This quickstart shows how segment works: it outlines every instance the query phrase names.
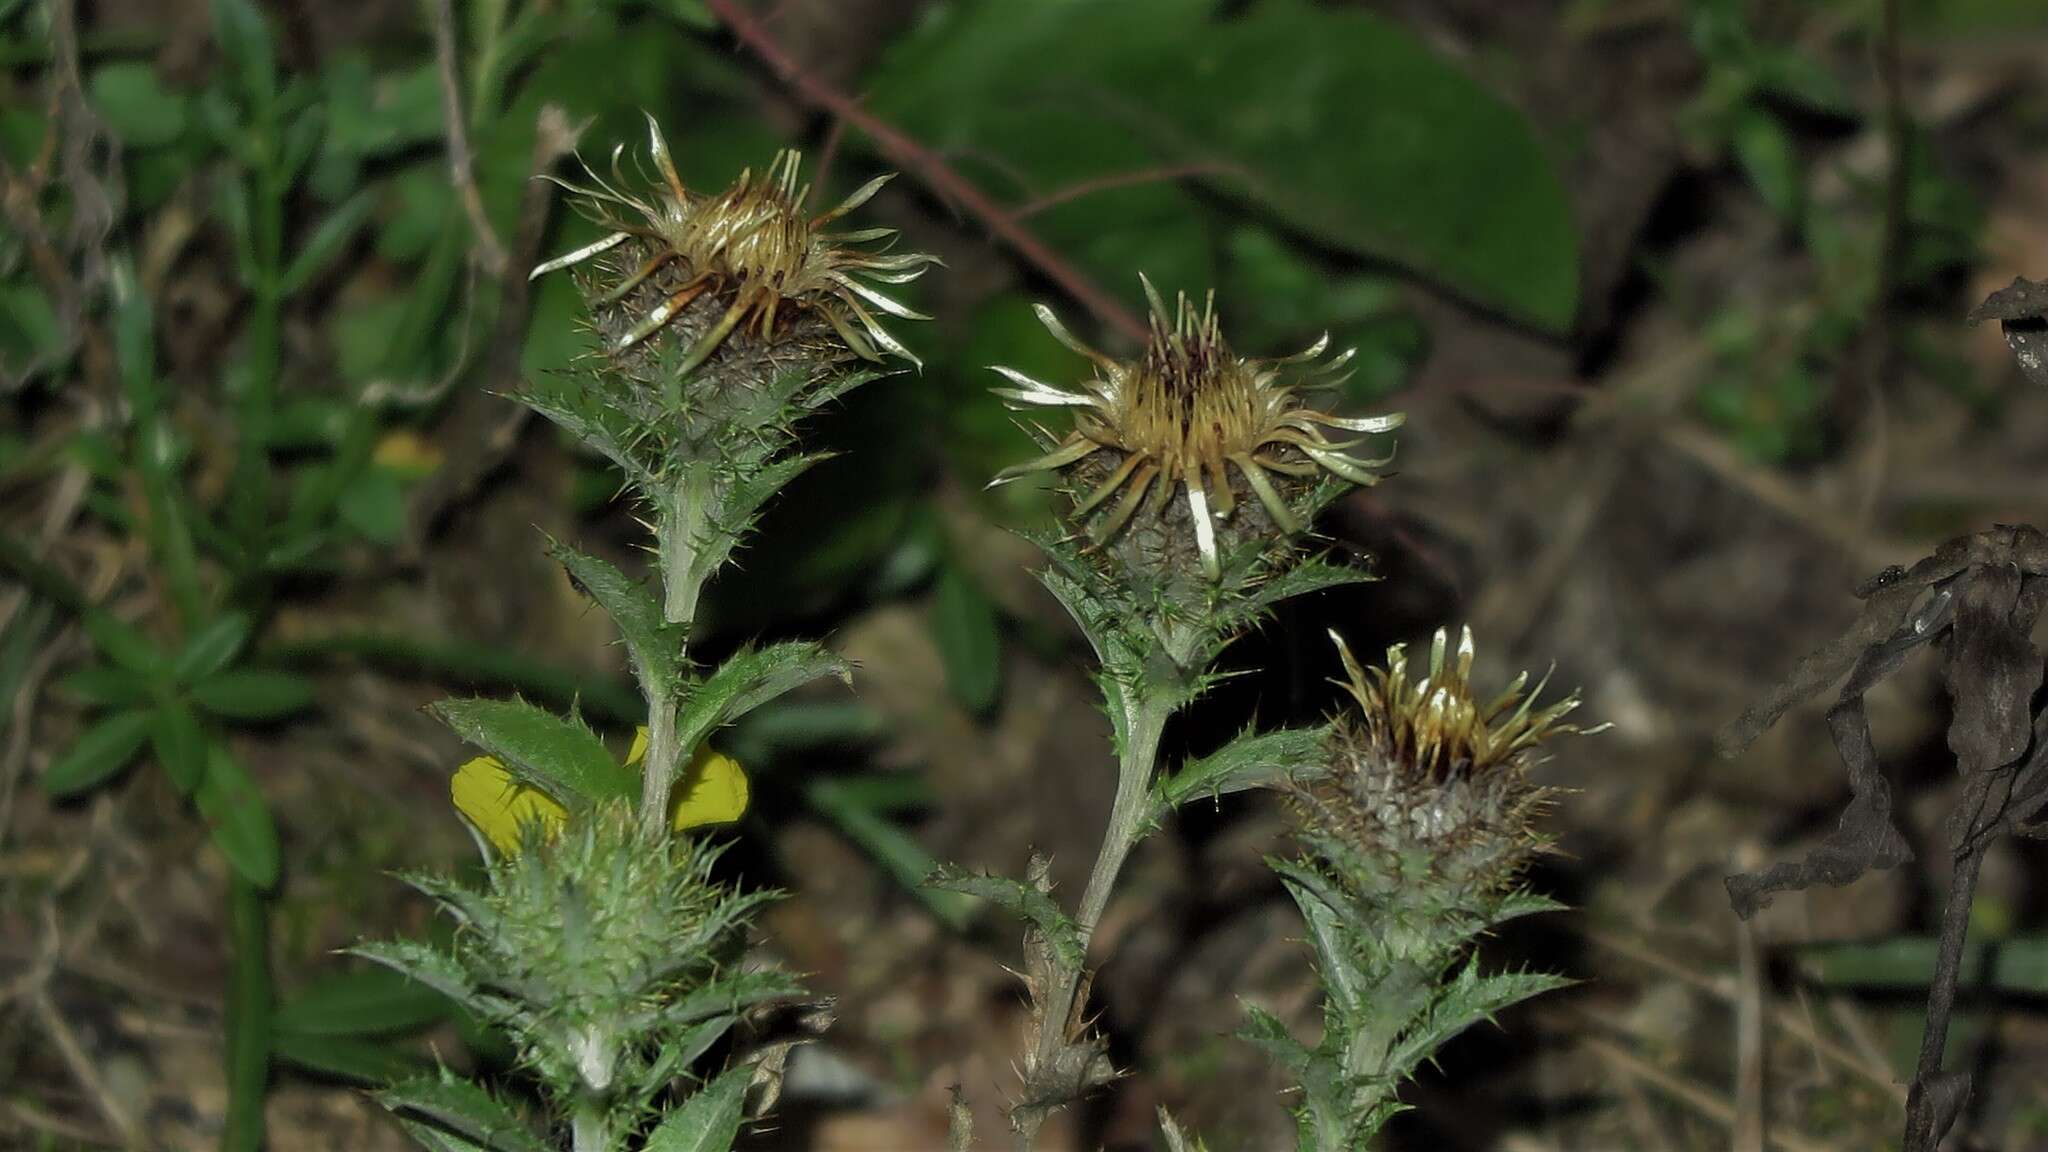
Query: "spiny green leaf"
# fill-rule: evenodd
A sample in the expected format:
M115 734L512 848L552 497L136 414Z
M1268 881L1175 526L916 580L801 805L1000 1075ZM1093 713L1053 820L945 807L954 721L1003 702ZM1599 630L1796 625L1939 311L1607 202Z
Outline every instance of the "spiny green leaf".
M1198 796L1214 797L1255 788L1275 786L1301 767L1319 759L1328 730L1320 727L1243 733L1213 753L1185 764L1177 773L1160 778L1152 788L1155 821Z
M635 674L649 695L659 699L668 699L678 682L682 637L679 631L666 623L661 606L644 584L631 580L612 564L556 542L550 544L550 554L568 571L574 583L601 606L612 619L627 644Z
M427 985L389 966L376 966L332 974L312 984L280 1004L272 1020L276 1032L313 1036L357 1036L390 1034L416 1030L445 1017L451 1008L448 998Z
M181 702L169 701L159 706L152 715L150 732L153 749L165 772L182 794L191 795L206 772L208 740L197 716Z
M90 728L63 754L51 763L43 778L45 788L53 796L70 796L90 789L112 777L129 764L150 735L151 712L138 709L115 713L100 720Z
M383 966L449 1000L482 1015L494 1006L492 1002L478 991L468 974L454 958L426 944L402 940L394 941L365 942L348 949L349 953Z
M272 720L300 711L311 705L316 692L311 681L299 675L279 670L245 667L216 673L191 685L190 694L195 703L213 714L233 719L254 720Z
M548 1146L507 1107L482 1088L456 1078L444 1071L439 1078L422 1077L391 1086L375 1094L380 1104L403 1117L415 1118L449 1131L492 1152L549 1152Z
M1035 886L1009 877L972 873L947 864L925 881L932 887L973 896L990 902L1034 926L1070 970L1078 970L1085 965L1085 948L1077 926L1049 895Z
M717 729L736 720L758 707L806 683L831 675L848 682L851 668L842 658L812 641L792 641L736 652L710 676L689 690L678 720L678 745L693 749Z
M729 1152L742 1122L745 1094L751 1080L751 1068L743 1066L726 1071L668 1115L647 1139L644 1152Z
M251 633L251 620L244 612L230 612L217 617L196 631L186 642L174 659L171 668L171 677L176 683L185 684L220 671L242 650Z
M216 743L209 746L206 770L196 792L195 800L215 844L240 876L256 888L266 890L276 883L279 870L279 846L276 828L269 810L252 777L224 746Z
M600 738L579 720L566 719L520 700L441 700L428 709L467 741L498 757L521 782L539 788L564 805L629 798L639 795L638 774L616 762ZM698 739L681 744L694 749Z

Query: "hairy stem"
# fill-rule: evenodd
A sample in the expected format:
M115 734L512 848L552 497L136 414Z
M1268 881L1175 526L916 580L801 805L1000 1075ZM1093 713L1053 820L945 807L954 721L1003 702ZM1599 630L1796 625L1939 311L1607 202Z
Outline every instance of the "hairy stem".
M613 1145L609 1113L600 1101L592 1099L579 1103L571 1123L572 1152L609 1152Z
M1173 709L1162 701L1141 691L1125 695L1122 705L1124 720L1119 757L1119 781L1105 836L1077 911L1076 924L1084 955L1083 963L1058 967L1043 1004L1045 1009L1031 1067L1047 1067L1070 1038L1069 1025L1086 968L1085 951L1107 906L1123 864L1146 829L1153 774L1161 735ZM1034 1144L1039 1117L1024 1117L1017 1131L1019 1152L1029 1152Z

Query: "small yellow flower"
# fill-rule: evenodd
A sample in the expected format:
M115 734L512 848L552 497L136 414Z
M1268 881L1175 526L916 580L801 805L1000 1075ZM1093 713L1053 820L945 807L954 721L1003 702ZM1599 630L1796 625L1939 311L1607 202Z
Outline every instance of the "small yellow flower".
M486 755L465 762L451 780L451 797L460 814L501 852L510 856L520 850L522 826L538 823L549 837L557 833L567 820L567 809L540 790L518 783L498 759ZM673 801L673 828L678 831L735 821L745 810L749 797L749 782L743 768L734 760L705 745L700 746L683 775L684 784ZM647 744L647 729L640 727L626 761L628 768L643 762Z

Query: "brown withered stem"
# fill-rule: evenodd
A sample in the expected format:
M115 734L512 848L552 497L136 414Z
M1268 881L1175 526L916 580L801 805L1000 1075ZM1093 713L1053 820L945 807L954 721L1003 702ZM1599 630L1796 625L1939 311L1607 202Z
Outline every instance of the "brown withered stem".
M2030 526L2001 526L1950 541L1910 569L1891 567L1857 590L1867 606L1848 634L1800 662L1789 679L1722 733L1723 753L1739 753L1794 705L1848 674L1828 719L1834 744L1847 770L1853 796L1833 834L1798 863L1781 863L1760 872L1732 876L1726 881L1735 911L1746 920L1776 892L1850 883L1871 868L1890 868L1913 857L1893 819L1891 793L1872 741L1865 695L1918 649L1932 645L1940 654L1954 713L1946 736L1964 785L1945 830L1954 869L1942 916L1937 958L1918 1064L1908 1097L1905 1152L1931 1152L1959 1115L1970 1094L1969 1073L1941 1069L1977 878L1986 850L1999 835L2048 835L2041 816L2048 803L2048 711L2035 712L2033 700L2043 680L2043 656L2029 637L2048 594L2048 536Z

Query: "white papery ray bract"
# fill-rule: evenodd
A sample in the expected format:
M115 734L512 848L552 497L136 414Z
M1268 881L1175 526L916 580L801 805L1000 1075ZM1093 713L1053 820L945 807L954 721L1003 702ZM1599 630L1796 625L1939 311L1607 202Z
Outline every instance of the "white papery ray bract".
M1352 349L1323 361L1328 335L1296 355L1272 360L1239 358L1224 341L1211 295L1199 310L1183 293L1171 314L1153 286L1141 276L1150 306L1150 335L1144 355L1136 361L1117 361L1074 337L1047 306L1036 306L1038 317L1057 340L1095 365L1095 375L1073 387L1056 386L1001 366L993 368L1013 385L993 390L1013 408L1074 408L1073 430L1062 439L1043 433L1047 454L999 473L991 486L1036 473L1067 469L1102 451L1122 457L1074 507L1075 518L1094 518L1089 537L1101 546L1123 531L1148 497L1163 506L1178 489L1184 494L1204 570L1212 580L1221 574L1214 520L1232 515L1236 502L1227 468L1236 470L1279 529L1292 535L1304 526L1274 482L1275 475L1309 480L1322 470L1358 485L1373 485L1390 457L1366 460L1347 454L1367 434L1391 432L1403 423L1402 415L1342 418L1296 401L1300 387L1341 383ZM1328 428L1361 434L1360 438L1331 440Z
M878 176L817 217L803 212L811 188L797 183L801 154L790 149L777 153L760 179L749 169L718 195L698 195L684 187L662 131L649 115L649 152L660 179L646 179L650 192L631 192L620 170L624 145L614 148L610 181L584 163L588 185L548 177L574 195L573 208L608 232L602 239L536 266L530 277L573 266L638 239L647 255L598 301L616 303L672 264L681 267L680 284L612 344L613 354L627 351L656 332L701 296L732 294L730 306L692 345L679 368L686 372L701 364L731 335L749 325L765 340L783 311L811 311L825 320L856 356L878 362L885 351L921 367L917 358L882 326L875 311L906 319L927 319L873 286L911 282L939 260L933 256L857 247L894 237L893 229L875 228L836 233L824 229L870 200L893 176Z

